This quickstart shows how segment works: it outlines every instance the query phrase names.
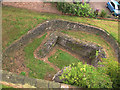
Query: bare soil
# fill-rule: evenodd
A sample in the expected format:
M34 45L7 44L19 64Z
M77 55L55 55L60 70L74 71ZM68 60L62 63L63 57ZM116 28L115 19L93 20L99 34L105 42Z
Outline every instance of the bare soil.
M58 14L62 14L62 12L58 11L56 5L51 4L53 3L39 2L4 2L1 4L8 6L12 6L18 8L22 8L31 10L39 12L53 13Z
M24 61L24 54L25 56L23 49L21 49L15 53L14 58L14 65L12 69L11 68L11 72L16 72L14 73L20 74L21 72L25 72L27 77L29 73L29 67L28 69L24 63L25 59Z

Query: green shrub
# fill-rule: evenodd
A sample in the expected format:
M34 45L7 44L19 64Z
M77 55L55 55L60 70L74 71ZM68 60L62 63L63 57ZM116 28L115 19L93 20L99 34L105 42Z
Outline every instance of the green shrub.
M64 83L78 86L84 88L112 88L112 83L108 75L105 74L100 72L94 67L90 65L84 64L81 62L77 63L79 64L73 64L68 66L70 67L63 71L62 77L61 75L60 79L64 79Z
M84 5L82 4L78 4L80 3L75 4L64 2L58 2L57 5L58 10L63 11L61 12L68 14L66 13L78 16L82 16L85 17L83 16L88 17L95 17L94 11L90 8L89 4L84 3Z
M104 57L103 62L99 63L99 65L104 65L104 67L98 67L98 68L100 71L105 73L110 76L111 80L113 83L112 87L115 88L120 88L120 65L117 61L106 59Z
M107 13L103 10L102 10L99 16L103 18L105 18L107 15Z

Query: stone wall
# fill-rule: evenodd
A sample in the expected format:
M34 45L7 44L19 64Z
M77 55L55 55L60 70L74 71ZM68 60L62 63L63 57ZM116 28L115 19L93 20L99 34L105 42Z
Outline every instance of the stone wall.
M35 88L67 88L65 87L70 88L76 88L76 87L64 84L58 83L53 81L49 81L38 79L26 77L21 75L17 75L13 73L5 71L2 71L2 81L9 83L15 84L18 85L28 85Z
M100 47L92 43L84 42L75 38L69 36L61 33L62 32L54 32L50 34L49 37L45 43L41 46L40 50L37 51L37 56L41 58L44 58L47 54L48 56L48 54L52 49L57 44L61 46L69 51L74 53L81 57L83 60L80 61L86 62L91 65L96 66L97 66L97 64L100 60L101 58L105 58L106 57L104 53L103 54L104 50L103 52L102 47ZM96 52L98 51L98 55L96 57ZM98 59L97 57L99 57L99 59Z
M91 65L96 66L97 66L97 64L100 60L101 58L105 58L107 56L104 54L104 50L103 52L102 47L100 47L92 43L84 42L82 41L69 36L62 34L59 33L59 38L58 36L57 44L58 44L70 51L71 51L80 56L83 58L83 62L86 62ZM98 56L96 56L96 52L98 51ZM99 60L97 57L101 57L100 58Z
M8 47L4 53L9 53L21 48L22 47L27 44L30 40L35 38L40 35L49 30L55 31L56 30L62 29L67 30L75 30L84 31L90 33L99 34L99 36L103 37L106 41L110 43L110 44L113 48L115 52L117 57L118 57L118 52L120 52L118 44L116 40L109 34L105 31L99 28L93 26L81 24L80 23L76 23L60 20L54 20L50 21L47 21L42 24L41 24L37 27L34 29L30 31L25 35L15 42Z
M57 33L55 32L54 32L50 34L48 39L40 49L37 53L38 57L42 58L46 56L51 50L55 45L57 41L58 37Z

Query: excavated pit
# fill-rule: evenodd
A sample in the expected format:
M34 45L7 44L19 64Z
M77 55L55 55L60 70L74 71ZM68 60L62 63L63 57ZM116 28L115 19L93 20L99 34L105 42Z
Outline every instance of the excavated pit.
M83 31L94 34L99 34L100 38L101 37L109 43L113 49L115 53L115 55L118 59L118 62L120 62L120 58L119 55L120 51L118 43L114 39L113 37L104 30L101 29L93 26L81 24L80 23L76 23L62 20L50 20L52 21L47 21L39 25L32 30L31 30L27 33L14 42L8 47L3 51L3 70L11 71L9 70L14 69L16 69L12 66L14 66L14 58L11 57L16 54L16 52L22 49L32 40L34 40L34 39L48 31L52 31L67 30ZM51 34L50 38L47 40L41 50L40 49L37 55L42 58L46 56L54 47L56 44L61 46L68 50L69 51L74 53L82 57L83 58L83 62L86 62L91 65L96 66L97 66L97 64L100 60L100 58L105 58L105 55L102 49L103 48L91 43L87 43L76 39L66 35L59 34L57 35ZM20 65L17 66L18 69ZM16 71L12 71L15 72L17 72L17 68ZM22 55L20 54L18 54L18 55ZM16 61L18 60L17 58Z
M85 42L82 41L69 36L59 32L54 32L52 33L51 33L49 37L44 44L40 49L37 53L38 57L42 58L46 57L47 54L51 52L50 51L54 48L56 44L63 47L64 48L71 52L76 54L82 58L81 62L82 61L83 63L87 62L85 63L95 66L97 66L97 63L101 60L99 59L104 58L106 57L103 50L101 49L103 48L91 43ZM96 54L97 53L99 54Z

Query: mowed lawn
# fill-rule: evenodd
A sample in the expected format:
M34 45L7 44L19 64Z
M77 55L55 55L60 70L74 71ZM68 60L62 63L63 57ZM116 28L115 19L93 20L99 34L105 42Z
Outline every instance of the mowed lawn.
M3 49L4 49L8 46L13 42L19 38L30 30L37 26L39 24L47 20L59 19L71 21L76 22L83 23L96 26L101 28L107 31L108 32L118 41L118 22L116 21L100 20L99 19L87 18L72 16L59 15L55 14L41 13L36 12L28 10L17 8L12 7L8 6L3 6L2 9L2 45Z

